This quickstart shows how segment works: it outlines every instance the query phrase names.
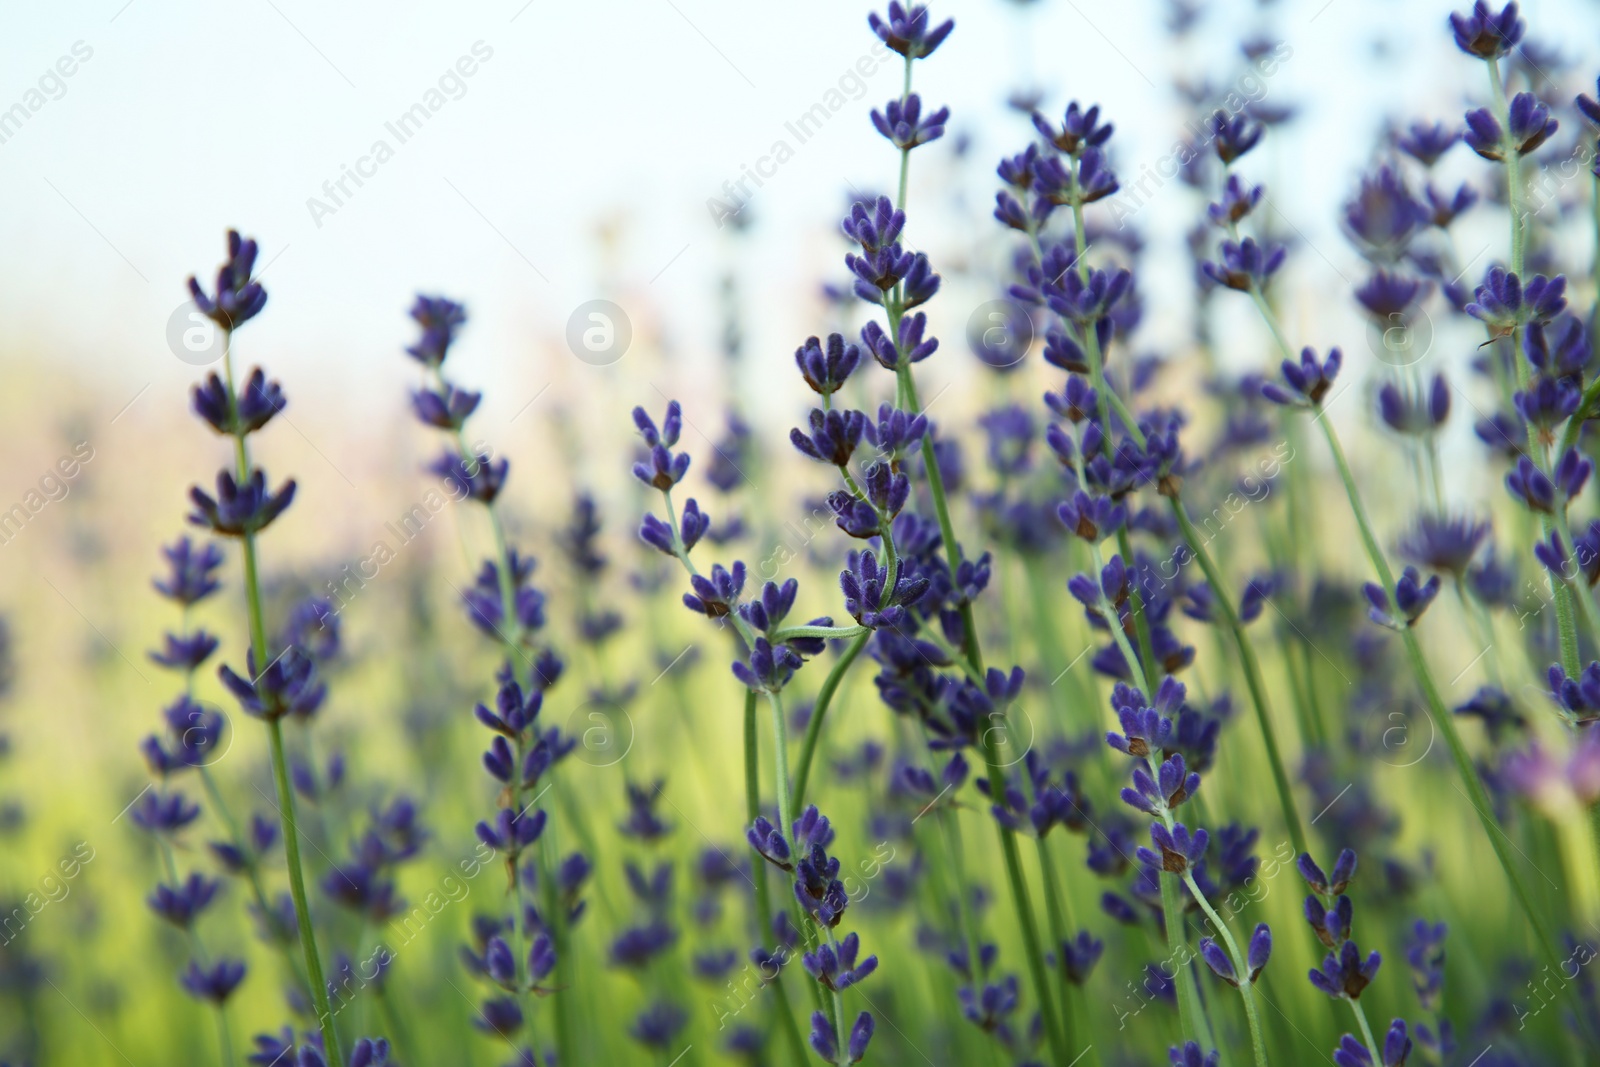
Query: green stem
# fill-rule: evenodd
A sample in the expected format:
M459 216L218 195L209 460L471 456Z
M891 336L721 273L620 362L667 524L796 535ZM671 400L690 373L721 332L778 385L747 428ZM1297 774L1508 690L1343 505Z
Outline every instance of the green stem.
M291 892L312 997L324 1043L333 1062L344 1063L342 1049L334 1023L305 890L293 793L289 779L280 718L267 721L274 777L280 802L279 806Z
M1520 153L1511 132L1506 98L1497 58L1488 56L1486 63L1492 94L1492 105L1496 119L1504 133L1502 151L1506 158L1508 206L1511 225L1511 272L1521 277L1525 264L1525 237L1521 205L1522 197L1520 163Z
M231 1034L225 1007L220 1003L213 1003L213 1012L217 1027L220 1057L220 1063L225 1067L233 1062ZM181 883L171 843L165 836L157 838L168 881L174 890L179 890ZM209 966L208 957L198 930L192 920L185 930L196 963L202 967Z
M519 974L527 955L524 946L523 919L523 904L524 880L520 868L520 852L510 855L508 866L512 889L516 898L515 912L510 923L511 948L513 955L514 972L513 979L516 985L516 993L519 997L526 996L531 1000L533 996L531 974L525 987ZM518 819L523 817L523 791L521 785L521 771L526 754L526 746L520 735L514 743L514 777L511 784L512 796L512 810ZM548 888L554 880L542 877L542 881ZM547 918L553 923L556 918L553 914Z
M501 607L501 627L496 629L505 652L507 669L515 676L518 662L527 665L532 661L525 646L525 632L516 610L516 591L509 544L500 514L492 501L483 504L489 522L494 548ZM572 964L566 917L562 908L551 908L556 863L551 841L547 841L536 855L546 893L545 905L557 954L556 984L559 989L571 988ZM554 1007L557 1056L562 1062L571 1062L573 1056L568 997L557 997ZM471 474L481 462L467 441L464 426L456 426L451 436L464 467ZM512 810L522 815L525 791L520 774L512 781L511 796ZM511 867L512 887L520 911L525 891L525 881L514 862ZM520 925L513 922L513 949L518 970L524 965ZM447 387L441 368L434 366L432 376L435 386L442 391ZM532 1007L534 995L531 978L523 991ZM525 744L520 738L516 746L519 767Z
M393 1036L393 1043L397 1052L407 1057L407 1062L421 1063L415 1054L415 1048L407 1028L388 997L384 982L379 982L374 991L382 1014L389 1031Z
M1173 979L1176 986L1181 1030L1184 1038L1203 1038L1202 1026L1210 1030L1209 1020L1200 1003L1198 989L1190 962L1196 954L1188 947L1185 931L1185 921L1177 877L1169 872L1162 872L1159 877L1164 925L1167 933L1169 953L1174 969Z
M910 148L902 148L901 153L896 208L903 211L907 196ZM913 59L908 53L904 61L901 103L904 104L911 92Z
M1358 999L1346 997L1357 1020L1367 1048L1375 1063L1382 1063L1383 1060L1373 1033L1365 1013Z
M1497 59L1490 56L1485 63L1490 81L1495 116L1505 134L1502 149L1506 178L1508 211L1510 226L1510 271L1520 278L1524 277L1526 265L1527 230L1523 207L1524 184L1521 167L1521 152L1511 131L1504 87ZM1574 610L1576 597L1582 595L1552 574L1550 580L1555 604L1563 666L1568 674L1575 677L1581 668ZM1527 388L1529 371L1520 354L1521 328L1512 333L1512 355L1520 388ZM1541 461L1541 454L1548 445L1537 442L1537 429L1529 424L1530 457L1543 469L1549 468L1548 455ZM1554 522L1546 515L1540 518L1544 536L1565 526L1564 516ZM1569 420L1569 433L1575 425L1581 428L1581 419ZM1593 621L1592 602L1586 615ZM1562 533L1567 545L1572 545L1571 538Z
M774 731L774 763L781 832L792 836L791 784L787 761L786 728L780 695L774 692L767 692ZM757 746L754 721L753 692L747 692L747 711L745 745L747 763L746 772L747 806L751 823L759 812L759 770L752 770ZM691 576L699 574L684 545L670 489L662 492L675 557ZM771 981L778 993L783 1025L804 1062L803 1049L799 1049L799 1037L780 974ZM765 894L766 871L757 872L758 911L765 928L761 935L763 939L771 930L770 907ZM730 610L727 616L746 648L755 648L755 634L736 610Z
M1058 978L1064 1037L1069 1045L1073 1045L1072 1007L1070 996L1071 983L1067 977L1066 946L1071 935L1064 916L1060 890L1044 838L1036 838L1035 843L1044 891L1047 920L1058 963Z
M1113 406L1129 433L1142 449L1146 444L1145 437L1132 413L1108 382L1104 373L1104 358L1095 329L1091 327L1082 331L1092 384L1098 397L1098 419L1107 442L1113 441L1109 413ZM1137 580L1130 582L1130 609L1141 656L1141 661L1128 660L1130 675L1142 674L1147 689L1153 694L1159 679L1159 667L1155 662L1149 625ZM1090 270L1086 257L1087 245L1082 198L1078 187L1079 159L1074 154L1070 161L1076 271L1084 284L1090 280ZM1131 573L1135 569L1130 536L1125 526L1118 531L1118 549ZM1080 471L1080 484L1085 484Z
M1267 1060L1258 1013L1254 1000L1254 983L1249 972L1248 958L1240 949L1229 928L1211 906L1190 872L1185 870L1183 879L1194 898L1223 939L1234 965L1238 981L1237 987L1241 995L1251 1036L1253 1051L1257 1067L1266 1067Z
M851 642L829 671L820 690L795 764L791 810L803 808L811 766L820 738L825 718L843 678L870 638L871 632L863 629Z
M752 824L760 814L759 743L757 724L757 693L746 689L744 705L744 750L747 823ZM780 972L770 980L778 1000L776 1009L796 1067L804 1067L807 1057ZM772 916L768 890L767 864L763 861L753 865L757 925L756 942L764 946L772 932Z
M746 689L744 703L743 723L744 765L747 817L747 822L752 824L760 814L759 745L756 715L757 696L754 690ZM763 866L757 865L757 872L764 874Z
M1068 1064L1067 1049L1054 1009L1035 922L1013 832L998 826L1013 903L1022 928L1024 948L1047 1039L1059 1067ZM922 438L921 449L930 492L941 533L947 565L953 576L963 559L950 517L946 491L931 433ZM965 669L971 674L983 676L983 659L971 603L960 605L964 641ZM922 412L909 362L897 360L897 390L900 406L914 415ZM990 785L996 802L1004 803L1004 777L997 758L992 730L985 732L984 745ZM897 296L888 308L891 340L898 348L899 322L903 309ZM899 205L903 210L908 154L903 153ZM903 95L910 94L911 60L907 56Z
M267 721L282 834L284 839L288 873L310 993L327 1053L335 1063L344 1063L342 1048L333 1019L305 889L293 790L289 780L280 719L275 717ZM256 671L266 671L269 659L254 532L248 532L241 538L250 640ZM224 335L224 362L230 410L238 410L231 350L231 330ZM250 460L244 432L234 435L237 476L242 483L249 476Z
M1035 651L1051 673L1051 692L1067 673L1073 673L1072 685L1084 707L1093 717L1093 710L1100 702L1092 684L1084 684L1082 676L1074 671L1071 665L1063 666L1065 643L1050 602L1050 591L1053 583L1041 572L1038 559L1024 556L1024 571L1030 598L1036 639L1034 643ZM1052 697L1051 703L1057 704L1063 711L1070 706L1070 700L1063 698L1058 702ZM1062 714L1060 725L1070 726L1069 716Z
M1023 947L1046 1037L1057 1067L1064 1067L1069 1063L1068 1048L1057 1018L1041 947L1041 941L1033 914L1014 833L997 823L1010 891L1021 928ZM984 751L991 794L996 803L1005 804L1005 775L999 764L991 729L984 732ZM973 964L975 974L977 964L974 959Z
M1273 725L1260 666L1253 647L1245 633L1243 624L1218 571L1183 504L1177 496L1171 496L1168 501L1181 530L1215 595L1214 599L1222 611L1239 654L1258 723L1267 751L1274 782L1285 821L1297 854L1308 852L1307 840L1296 805Z
M839 1055L843 1058L848 1057L849 1039L849 1024L844 1008L842 994L836 989L831 991L831 998L835 1023ZM829 943L837 953L839 947L832 926L825 926L824 930Z
M1163 918L1175 971L1173 976L1178 992L1180 1023L1186 1034L1201 1037L1199 1026L1203 1024L1212 1044L1216 1045L1214 1029L1208 1012L1200 1001L1193 970L1189 965L1195 954L1188 949L1185 922L1185 911L1178 888L1179 879L1176 873L1163 870L1159 877L1161 887ZM1170 834L1177 821L1164 800L1158 806L1156 816ZM1159 781L1158 752L1147 752L1144 759L1153 780ZM1203 896L1195 891L1196 900L1205 905ZM1183 1006L1187 998L1190 1008L1186 1013Z
M279 929L275 910L269 907L260 876L258 863L222 796L208 765L202 765L197 768L206 792L214 807L221 815L228 829L230 841L246 860L245 873L252 895L265 923L274 935L273 940L283 951L296 985L303 991L307 991L307 984L299 961L281 936L288 932Z
M922 438L921 450L935 512L940 529L947 565L953 576L962 561L962 553L953 528L948 506L947 496L932 436L927 434ZM983 665L971 604L964 602L960 609L964 632L963 651L969 663L982 675ZM909 363L901 362L897 372L906 407L911 414L918 414L922 410Z
M786 838L793 834L794 813L792 803L792 784L789 771L786 738L786 725L781 695L776 690L766 691L774 739L773 763L775 775L774 786L778 801L780 825Z
M1153 696L1159 683L1161 668L1156 661L1150 629L1144 607L1143 596L1139 589L1136 564L1131 545L1131 537L1125 524L1117 532L1118 549L1130 572L1129 588L1130 616L1133 623L1139 654L1138 660L1129 662L1130 678L1137 678L1141 673L1148 692Z
M1438 692L1413 629L1404 627L1405 649L1434 719L1434 725L1443 736L1474 809L1517 899L1547 958L1560 967L1560 954L1520 874L1510 858L1501 828L1494 818L1494 810L1456 728L1453 716ZM1314 420L1321 427L1341 480L1366 551L1388 596L1394 597L1394 576L1373 532L1352 474L1330 420L1322 410L1318 410ZM1251 286L1250 295L1286 358L1290 358L1290 349L1277 320L1256 286ZM1571 623L1571 604L1566 602L1565 611L1568 615L1563 626L1563 657L1566 652L1566 635L1577 629ZM1557 589L1557 621L1562 621L1563 607L1562 595ZM1497 74L1493 81L1499 95L1499 79ZM1523 371L1522 361L1517 360L1518 370ZM1491 73L1495 65L1490 61ZM1576 648L1572 656L1576 662Z
M1501 866L1539 943L1541 952L1559 967L1560 960L1556 942L1552 937L1507 849L1503 832L1495 819L1493 808L1457 730L1450 710L1446 707L1434 681L1413 628L1407 625L1402 630L1403 641L1413 671L1422 689L1436 728L1445 739L1463 785ZM1351 471L1330 421L1324 417L1316 420L1322 428L1356 520L1365 550L1387 594L1394 597L1393 574L1374 536Z
M772 634L770 640L774 645L799 638L810 638L833 639L855 638L869 635L871 630L862 626L834 626L805 625L779 629Z

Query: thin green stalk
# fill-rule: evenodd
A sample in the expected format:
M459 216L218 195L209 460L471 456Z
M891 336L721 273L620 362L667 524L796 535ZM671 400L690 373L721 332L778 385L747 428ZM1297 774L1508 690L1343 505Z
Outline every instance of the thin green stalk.
M1195 954L1188 949L1185 922L1185 911L1178 888L1179 881L1175 872L1163 871L1159 875L1164 925L1167 932L1169 948L1175 969L1173 977L1177 990L1181 1026L1186 1036L1201 1037L1201 1024L1212 1044L1217 1044L1209 1013L1200 1000L1193 970L1189 965ZM1169 833L1177 823L1163 800L1156 815ZM1145 760L1153 780L1159 780L1159 766L1153 753L1146 753ZM1119 644L1126 650L1126 636L1119 635ZM1204 905L1204 898L1196 892L1197 899Z
M955 573L961 561L961 551L950 519L945 487L931 434L925 434L921 443L921 450L932 500L940 528L947 564L951 573ZM909 361L897 359L896 374L898 407L917 415L922 411ZM982 660L971 603L962 603L960 610L964 632L964 645L969 663L982 673ZM903 312L903 282L886 304L890 339L898 351L900 322ZM897 207L903 211L906 199L909 150L903 149ZM912 81L912 56L906 55L902 91L902 102L910 96Z
M279 807L292 898L312 997L325 1047L335 1063L344 1063L342 1049L334 1022L305 890L293 794L289 779L280 718L267 721L274 778L280 802Z
M1600 804L1588 806L1587 816L1591 838L1590 842L1590 857L1600 857ZM1588 918L1592 921L1599 916L1592 914Z
M1054 1009L1033 913L1013 833L998 826L1012 898L1022 929L1025 952L1048 1043L1059 1067L1068 1064L1067 1047ZM963 558L950 517L946 491L931 433L922 438L921 449L930 493L941 532L949 572L955 574ZM964 668L981 678L985 670L971 602L962 603L959 613L963 623ZM922 411L909 361L897 360L897 397L902 408L915 415ZM996 802L1004 803L1004 778L997 758L992 729L984 734L985 755L990 783ZM892 342L899 347L899 323L903 310L898 292L887 308ZM908 154L903 154L899 207L904 207ZM906 59L903 96L910 93L911 59Z
M964 843L955 811L946 807L937 815L950 868L956 875L956 888L952 895L956 909L957 919L968 954L968 962L975 986L980 982L981 946L976 923L972 911L966 873Z
M518 661L525 665L531 661L524 644L525 634L516 610L516 593L509 543L499 511L492 501L483 503L493 539L503 629L496 628L505 651L507 668L515 674ZM541 870L541 882L546 888L545 905L557 954L556 983L558 988L570 988L572 965L566 916L563 909L551 907L555 870L551 840L535 855ZM573 1060L572 1037L568 997L558 997L554 1006L557 1055L564 1062ZM463 465L470 474L481 462L468 443L463 426L456 426L451 435ZM519 774L511 784L511 809L520 815L524 809L524 788ZM513 947L517 968L523 967L522 934L519 923L512 923ZM525 890L525 882L516 866L511 864L512 885L520 910ZM431 368L434 385L442 391L448 386L438 365ZM531 978L524 992L532 1006L534 996ZM517 743L517 766L521 765L524 743L519 739ZM587 844L587 832L573 820Z
M1591 317L1590 330L1591 352L1600 356L1600 325L1600 174L1596 174L1596 181L1590 183L1592 196L1595 248L1591 270L1594 289L1595 306Z
M1266 1067L1267 1059L1258 1013L1254 999L1254 983L1250 976L1247 957L1240 949L1231 931L1211 906L1190 872L1185 870L1182 878L1196 900L1222 938L1233 962L1238 979L1238 987L1244 1007L1252 1042L1253 1053L1258 1067Z
M1041 942L1034 917L1014 833L997 823L1010 891L1021 928L1024 952L1048 1044L1057 1067L1069 1065L1068 1047L1057 1018L1041 948ZM1004 804L1005 774L999 763L992 731L985 731L983 738L988 780L992 797L996 803Z
M333 1019L305 889L293 790L289 781L280 718L267 719L270 745L290 886L313 1005L317 1013L325 1048L336 1063L343 1063L342 1048ZM266 670L269 658L254 533L248 531L241 537L251 651L258 672ZM230 411L238 408L231 348L231 329L224 332L224 366ZM237 475L241 483L249 476L250 462L245 433L234 434Z
M1147 691L1153 695L1159 683L1161 667L1156 661L1151 633L1136 575L1136 564L1131 545L1131 537L1125 524L1117 532L1118 550L1130 570L1129 590L1130 614L1140 655L1138 660L1129 662L1130 677L1142 674Z
M1164 925L1167 933L1169 956L1173 963L1174 971L1173 978L1176 988L1181 1030L1185 1039L1199 1039L1209 1033L1211 1043L1215 1048L1216 1042L1209 1018L1199 999L1198 988L1190 962L1196 955L1187 945L1184 914L1177 877L1169 872L1162 872L1159 877Z
M903 211L907 196L910 148L901 148L901 154L896 206ZM913 59L908 53L904 60L903 83L901 101L903 106L911 92ZM897 333L890 336L898 337Z
M221 1056L221 1064L230 1066L234 1061L233 1048L230 1025L228 1020L227 1008L219 1003L216 1007L216 1015Z
M1284 628L1279 628L1276 637L1291 695L1291 702L1295 705L1305 743L1321 748L1326 747L1327 739L1311 712L1307 691L1315 684L1310 675L1309 664L1296 656L1297 646Z
M768 692L774 735L774 765L781 829L787 837L792 831L791 784L787 761L786 728L781 700L776 692ZM756 758L757 744L754 722L754 691L747 691L747 712L745 740L747 808L751 823L759 812L759 773L752 761ZM699 575L685 547L670 489L662 491L674 556L691 576ZM799 1037L780 975L773 979L780 1003L780 1012L786 1032L798 1050ZM765 894L766 872L759 869L756 876L758 909L764 929L761 935L764 939L771 928L770 906ZM730 611L727 616L745 647L753 649L755 642L754 632L736 611ZM799 1059L804 1060L803 1048Z
M416 1050L408 1029L404 1024L401 1016L395 1009L387 994L385 982L378 982L374 992L386 1025L392 1037L396 1052L406 1057L408 1062L418 1063L422 1062L416 1056Z
M791 810L803 808L810 771L827 713L842 681L851 666L870 639L871 631L863 631L852 640L838 660L833 664L821 687L799 751L795 766Z
M230 841L246 859L245 874L254 900L264 921L274 933L273 942L282 948L296 986L306 992L307 985L300 962L279 935L275 910L269 907L260 876L259 866L222 796L208 765L202 765L197 768L203 785L215 809L221 814L228 831Z
M1381 1055L1373 1033L1363 1008L1358 999L1346 997L1357 1020L1367 1048L1375 1063L1382 1063L1383 1059Z
M948 567L953 575L962 561L962 554L950 517L946 492L932 436L924 434L921 447L929 488L941 534ZM983 670L983 661L970 602L964 602L960 609L964 632L963 651L968 661L981 674ZM907 411L918 415L922 410L909 363L900 362L897 372Z
M1057 958L1057 974L1064 1036L1069 1045L1075 1044L1076 1025L1073 998L1078 987L1069 979L1066 947L1074 931L1069 906L1061 890L1046 837L1035 837L1036 850L1043 884L1047 919ZM1029 802L1034 799L1033 784L1029 776L1023 775ZM1090 1053L1094 1062L1099 1063L1099 1055ZM1083 1041L1083 1034L1076 1033L1077 1041Z
M1141 448L1146 444L1135 417L1108 383L1104 373L1104 353L1100 351L1099 336L1092 327L1082 331L1092 384L1098 398L1098 418L1107 442L1112 440L1109 412L1112 407ZM1159 666L1155 663L1150 630L1138 584L1130 582L1130 610L1142 659L1128 662L1130 675L1138 674L1141 665L1145 684L1152 694L1157 685ZM1082 198L1078 188L1079 158L1074 154L1070 160L1076 270L1081 280L1088 284L1090 271L1086 257L1087 245ZM1135 566L1130 535L1125 527L1118 530L1118 549L1131 572ZM1037 238L1031 234L1036 257L1042 263ZM1080 484L1085 484L1080 468Z
M1456 576L1452 583L1463 612L1471 622L1476 637L1490 653L1487 658L1487 665L1491 678L1497 687L1503 690L1507 689L1494 632L1493 621L1488 611L1481 602L1469 594L1462 577Z
M1497 59L1489 56L1485 62L1492 90L1494 114L1504 133L1502 148L1506 178L1508 211L1510 226L1510 272L1521 278L1525 275L1527 235L1523 206L1524 185L1521 166L1521 151L1511 131L1507 102ZM1555 603L1563 666L1569 675L1576 676L1581 668L1574 610L1574 602L1579 594L1552 574L1549 578ZM1528 386L1529 369L1520 355L1521 327L1512 331L1512 356L1520 389ZM1531 458L1543 469L1549 468L1549 455L1540 456L1549 446L1537 440L1537 430L1531 423L1528 427ZM1540 517L1544 536L1548 538L1553 528L1564 529L1565 521L1563 514L1553 521L1549 516ZM1570 536L1562 533L1565 544L1572 545ZM1591 602L1586 613L1592 621L1593 611Z
M1452 715L1437 690L1412 627L1403 628L1403 638L1413 671L1422 687L1436 728L1445 738L1469 798L1545 956L1559 966L1559 956L1554 942L1507 850L1487 796L1456 729ZM1321 427L1338 469L1365 548L1387 594L1394 596L1394 577L1373 533L1352 474L1330 420L1320 409L1314 420ZM1576 635L1571 614L1572 604L1563 600L1563 586L1554 582L1558 622L1561 626L1564 663L1570 658L1569 674L1577 674ZM1252 285L1250 294L1286 358L1291 358L1291 351L1276 318L1257 287ZM1513 216L1514 252L1521 248L1515 236L1519 221ZM1503 99L1497 75L1493 80L1502 105ZM1517 360L1518 372L1525 373L1524 364Z
M744 753L747 823L753 823L760 814L759 743L757 724L757 694L747 688L744 705ZM807 1054L793 1014L780 970L771 980L777 1000L776 1010L796 1067L806 1064ZM772 917L768 888L767 863L759 862L753 868L757 924L756 939L758 944L765 944L772 931Z
M1541 952L1559 966L1560 960L1556 942L1552 937L1507 849L1503 833L1496 820L1489 799L1456 728L1451 712L1445 705L1433 679L1413 627L1402 627L1403 642L1414 674L1422 689L1436 728L1444 738L1471 803L1488 837L1499 862L1540 945ZM1390 596L1394 595L1394 578L1386 559L1374 536L1351 471L1330 420L1320 416L1317 421L1322 428L1356 520L1364 548L1384 588Z
M1079 1030L1075 999L1082 995L1082 989L1069 978L1065 946L1076 930L1068 899L1062 891L1054 867L1053 857L1046 838L1036 838L1038 857L1045 891L1047 915L1053 941L1056 945L1064 1033L1070 1043L1076 1035L1078 1041L1088 1040L1092 1025ZM1093 1067L1101 1061L1091 1041L1085 1060L1087 1067Z
M759 758L759 741L756 716L756 691L747 689L745 694L743 718L744 770L746 797L747 821L752 824L760 814ZM757 871L764 876L765 872L758 864Z
M511 949L513 954L514 978L518 996L533 997L531 973L525 989L519 974L527 955L524 943L524 925L522 921L524 882L517 858L512 858L508 863L511 887L516 896L516 907L510 924ZM526 755L526 747L520 735L514 743L515 760L512 766L517 769L511 785L512 795L512 810L519 819L524 811L521 771ZM553 886L553 879L546 877L540 880L548 887ZM551 913L547 917L553 924L557 917ZM560 954L558 945L558 963Z
M212 1006L218 1033L220 1063L225 1067L233 1062L231 1033L224 1005L214 1002ZM176 891L180 886L180 879L170 841L165 836L158 836L157 841L169 882ZM209 966L208 957L197 929L192 920L185 930L196 962L202 967Z
M1497 58L1487 57L1486 66L1491 85L1494 114L1505 137L1502 148L1506 158L1508 208L1511 224L1511 272L1521 277L1525 267L1526 242L1523 222L1520 153L1511 131L1507 103Z
M1196 530L1181 500L1175 495L1168 498L1171 509L1205 576L1213 591L1238 651L1260 730L1266 747L1275 786L1284 818L1297 854L1309 852L1307 841L1277 741L1260 666L1253 647L1245 634L1243 624L1218 571Z
M774 786L778 801L780 822L786 837L793 832L794 818L792 784L789 771L786 738L786 725L781 695L776 690L768 690L766 694L774 738L773 766L775 773Z
M837 639L854 638L870 634L869 628L858 625L846 626L802 625L780 628L773 632L770 639L775 644L805 638L833 640Z
M968 964L974 987L981 986L981 943L975 918L972 913L966 871L964 840L955 810L951 805L940 805L935 815L940 831L944 855L935 858L934 868L936 873L947 870L954 873L956 882L954 891L948 893L955 908L960 935L968 954ZM923 745L931 747L931 735L925 722L918 719Z
M1024 573L1030 598L1036 639L1035 650L1042 662L1047 663L1052 676L1051 691L1066 673L1075 673L1071 682L1086 710L1092 710L1098 703L1097 695L1090 686L1083 685L1082 676L1073 672L1071 665L1063 667L1062 662L1065 644L1049 599L1051 587L1054 583L1038 572L1038 561L1024 556ZM1061 726L1071 728L1070 716L1063 716ZM1059 702L1064 710L1069 702L1064 699Z
M831 990L831 996L839 1053L841 1057L846 1057L849 1046L849 1024L844 1009L842 994L838 989ZM838 953L839 946L832 927L824 926L825 933L831 947Z

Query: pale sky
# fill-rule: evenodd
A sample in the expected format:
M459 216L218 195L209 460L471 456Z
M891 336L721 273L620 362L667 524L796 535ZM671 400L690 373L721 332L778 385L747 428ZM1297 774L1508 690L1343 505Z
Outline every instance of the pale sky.
M723 0L496 0L480 3L97 0L8 7L0 40L0 110L41 87L53 94L0 149L0 317L4 360L25 354L73 368L113 394L130 395L145 382L172 393L195 376L168 351L164 331L190 271L213 272L230 224L261 238L271 303L244 343L300 394L340 387L392 401L406 371L397 354L411 331L402 311L419 288L467 300L474 319L465 356L479 385L543 358L536 346L562 335L573 308L595 297L616 298L689 359L716 352L715 286L729 250L705 203L786 135L785 126L849 78L874 44L861 3L826 0L784 7ZM1436 118L1459 116L1465 93L1483 93L1481 70L1449 44L1443 3L1363 0L1219 4L1181 54L1158 28L1165 4L961 0L934 8L957 19L956 33L916 74L927 103L952 106L951 137L915 155L910 228L937 258L999 240L990 216L996 158L1026 144L1027 128L1002 100L1022 80L1042 85L1051 112L1072 96L1100 102L1117 126L1117 168L1127 177L1169 150L1181 114L1168 81L1174 68L1221 82L1237 69L1236 39L1261 27L1294 48L1267 92L1304 113L1257 162L1275 204L1312 245L1297 255L1298 281L1317 292L1356 276L1355 257L1336 230L1336 207L1353 187L1387 107ZM822 322L813 295L820 280L844 277L834 230L849 188L888 188L895 154L872 130L867 112L898 92L898 66L880 63L864 89L778 169L753 198L758 225L743 256L754 354L779 361ZM1197 205L1175 182L1155 197L1147 218L1163 234L1147 288L1186 269L1176 246ZM1526 6L1536 37L1596 40L1594 11L1537 2ZM314 218L307 201L358 163L369 175L333 213ZM989 294L951 289L934 320L956 347L967 310ZM442 105L404 144L385 127L433 92ZM973 138L959 203L949 193L955 133ZM603 263L594 235L604 221L625 223L613 255ZM75 50L93 53L58 83L52 71ZM381 164L368 157L380 138L394 150ZM1372 59L1381 47L1397 58L1376 74ZM521 396L491 396L513 411Z

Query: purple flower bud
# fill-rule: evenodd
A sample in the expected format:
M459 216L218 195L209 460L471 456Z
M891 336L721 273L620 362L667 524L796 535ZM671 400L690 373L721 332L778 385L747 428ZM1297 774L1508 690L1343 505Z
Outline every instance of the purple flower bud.
M835 333L828 336L825 346L817 337L810 337L795 353L795 360L806 382L815 392L827 396L840 389L859 364L861 351L857 345L845 343L841 335Z
M1215 1050L1203 1056L1201 1046L1193 1041L1188 1041L1180 1048L1172 1046L1169 1050L1169 1060L1172 1067L1218 1067L1220 1060L1220 1053Z
M210 967L204 967L196 961L191 961L186 970L180 977L180 985L196 999L209 1001L220 1006L228 1000L244 979L247 970L245 962L229 958L217 959Z
M1031 118L1035 127L1057 150L1076 156L1085 148L1102 146L1110 137L1113 131L1113 125L1098 123L1100 109L1098 105L1092 105L1084 111L1077 101L1071 101L1067 108L1060 128L1055 127L1040 113L1034 112Z
M1199 953L1206 964L1224 981L1236 988L1239 983L1232 964L1227 955L1210 937L1203 937L1199 943Z
M1247 952L1248 980L1254 983L1269 960L1272 952L1272 936L1267 923L1260 923L1256 927L1250 940Z
M437 368L443 363L458 331L467 318L464 307L443 297L431 297L419 294L408 314L422 327L422 335L418 342L406 349L407 353L426 367Z
M218 270L214 292L207 293L192 275L187 282L191 295L198 309L225 330L234 330L261 312L267 300L267 295L260 283L252 280L251 276L258 253L258 245L254 239L244 239L237 231L231 230L227 233L228 258Z
M876 110L871 112L871 119L875 128L897 148L906 151L942 137L950 112L947 106L923 116L919 94L911 93L904 100L896 99L889 101L882 113Z
M933 27L928 7L924 4L914 3L904 6L897 0L891 0L887 10L887 18L881 18L875 13L869 14L868 22L873 31L886 46L911 60L926 58L934 52L954 28L953 20L947 20Z
M1405 133L1396 139L1396 146L1429 169L1454 145L1461 140L1461 130L1448 127L1443 123L1435 123L1430 126L1417 122L1412 122Z
M1518 16L1518 7L1515 2L1507 3L1498 14L1483 0L1477 0L1468 14L1450 14L1449 20L1456 44L1465 53L1486 59L1497 58L1510 52L1522 38L1525 26Z

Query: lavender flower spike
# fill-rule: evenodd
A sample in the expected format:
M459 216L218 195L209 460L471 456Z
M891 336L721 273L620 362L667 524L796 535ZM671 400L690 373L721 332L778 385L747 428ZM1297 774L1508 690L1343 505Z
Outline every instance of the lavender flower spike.
M1448 18L1457 47L1466 53L1484 59L1493 59L1506 55L1521 41L1526 26L1518 16L1518 5L1514 2L1507 3L1497 14L1484 0L1476 0L1470 12L1464 15L1452 13Z
M1338 348L1330 349L1326 359L1319 360L1313 348L1307 347L1302 350L1299 364L1285 359L1280 366L1288 389L1270 381L1261 386L1261 394L1268 400L1279 405L1318 407L1326 396L1338 374L1342 364L1342 351Z

